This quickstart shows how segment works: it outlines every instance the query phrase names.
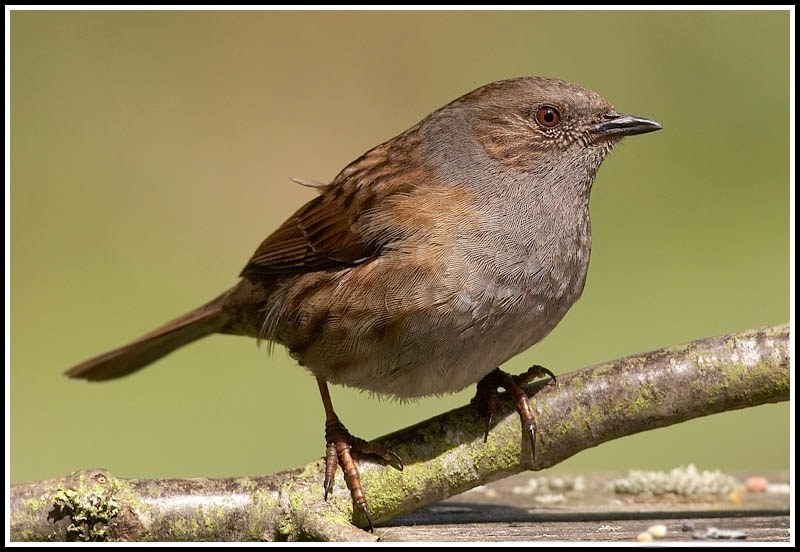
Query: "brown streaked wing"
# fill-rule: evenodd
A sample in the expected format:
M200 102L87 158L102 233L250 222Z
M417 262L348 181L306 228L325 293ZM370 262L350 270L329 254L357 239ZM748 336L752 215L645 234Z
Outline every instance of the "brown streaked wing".
M379 248L378 244L368 242L353 231L353 214L347 212L331 193L325 193L310 201L302 207L261 243L242 272L240 276L252 276L323 269L356 264L377 254Z
M302 272L355 265L374 257L386 243L399 237L400 231L366 233L363 218L373 211L375 204L394 194L406 194L426 180L419 175L419 167L413 154L418 144L417 125L402 134L370 150L343 169L330 185L319 185L306 180L300 183L314 186L321 194L307 203L262 242L242 272L241 276L255 276L291 272Z

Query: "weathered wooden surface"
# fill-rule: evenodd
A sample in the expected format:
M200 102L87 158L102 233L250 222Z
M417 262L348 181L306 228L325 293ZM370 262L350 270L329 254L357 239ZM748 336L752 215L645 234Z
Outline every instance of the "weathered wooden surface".
M583 477L583 490L561 489L544 488L530 493L529 479L542 476L529 472L504 479L403 516L377 528L377 533L382 541L597 541L636 542L636 537L654 524L664 524L667 528L667 536L654 539L653 543L682 541L703 542L694 539L693 535L705 532L709 527L746 533L745 540L714 540L718 543L755 542L788 542L790 538L789 494L782 492L750 493L743 489L737 492L742 501L738 503L727 494L686 497L667 495L659 497L615 494L609 485L611 481L625 474L600 474ZM750 475L765 475L772 484L789 484L788 473L763 474L733 474L741 483ZM562 477L567 484L576 477ZM547 478L552 482L557 475Z

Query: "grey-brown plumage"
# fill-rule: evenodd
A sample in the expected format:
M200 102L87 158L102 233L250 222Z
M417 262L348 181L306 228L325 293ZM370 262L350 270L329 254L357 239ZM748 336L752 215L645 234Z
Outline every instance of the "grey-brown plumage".
M553 329L583 292L591 249L588 202L595 172L621 137L661 129L654 121L620 114L598 94L562 80L528 77L490 83L450 103L405 132L365 153L326 185L300 180L301 184L314 186L319 193L262 242L242 272L242 281L215 300L124 347L89 360L67 371L68 376L97 380L122 376L197 338L215 332L247 335L281 344L321 382L341 384L399 398L454 392L482 379L508 359L539 341Z
M134 370L137 352L157 340L166 341L139 358L141 367L191 340L215 332L249 335L285 344L305 367L329 381L402 398L457 391L472 383L549 333L580 295L585 281L591 245L588 200L596 169L626 129L657 130L656 124L642 119L609 137L594 138L593 128L602 125L612 106L596 93L556 79L520 78L489 84L436 111L419 124L354 161L262 243L242 272L243 282L195 314L196 322L182 317L123 349L120 354L108 353L71 369L68 376L105 380ZM562 123L552 129L540 127L534 117L539 105L552 105L562 112Z

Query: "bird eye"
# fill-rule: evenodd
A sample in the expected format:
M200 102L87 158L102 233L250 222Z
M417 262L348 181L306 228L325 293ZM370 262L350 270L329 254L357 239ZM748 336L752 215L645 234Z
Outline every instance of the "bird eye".
M555 126L560 122L561 118L560 112L556 108L549 106L541 106L536 113L536 120L542 127L551 128Z

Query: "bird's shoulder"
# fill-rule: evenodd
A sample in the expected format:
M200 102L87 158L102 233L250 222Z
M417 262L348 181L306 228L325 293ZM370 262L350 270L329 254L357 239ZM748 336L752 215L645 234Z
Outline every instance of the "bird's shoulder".
M261 243L240 275L252 278L283 273L315 271L357 265L377 256L387 244L412 234L418 233L433 224L433 208L451 200L431 170L427 167L417 146L416 133L411 130L370 150L343 169L331 183L325 185L302 179L301 184L316 188L319 195L301 207Z

